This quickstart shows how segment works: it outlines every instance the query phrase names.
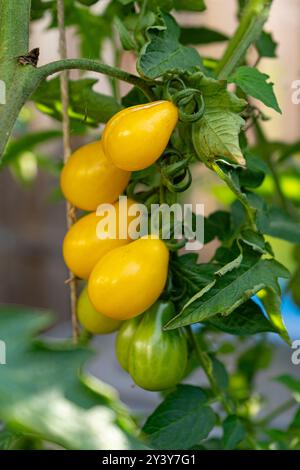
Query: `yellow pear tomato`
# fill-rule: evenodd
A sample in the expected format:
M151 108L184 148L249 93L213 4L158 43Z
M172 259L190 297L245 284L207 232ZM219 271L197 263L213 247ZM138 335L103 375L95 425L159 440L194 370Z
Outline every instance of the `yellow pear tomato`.
M101 203L113 203L124 190L128 183L130 178L130 173L116 167L104 154L101 140L83 146L75 151L70 157L64 167L61 174L61 188L65 198L78 208L89 211L94 211Z
M104 152L118 168L128 171L135 171L143 169L151 165L161 156L167 145L171 135L178 121L178 111L175 105L168 101L158 101L127 108L119 112L111 118L105 127L103 137Z
M111 251L98 262L93 270L89 279L88 290L90 299L96 309L103 314L112 318L120 320L128 319L136 316L142 313L150 307L160 296L164 288L167 279L169 254L164 242L156 238L144 237L127 245Z
M87 279L97 262L106 254L110 251L116 248L127 244L131 241L128 232L128 226L130 222L134 217L130 217L127 212L127 221L124 222L127 225L124 237L119 238L119 226L118 221L120 210L120 204L119 201L114 204L116 219L116 234L110 233L110 227L107 225L99 230L99 225L108 214L98 215L94 212L82 217L70 228L65 237L63 243L63 256L66 264L70 270L78 277L83 279ZM129 199L127 201L127 211L134 202Z

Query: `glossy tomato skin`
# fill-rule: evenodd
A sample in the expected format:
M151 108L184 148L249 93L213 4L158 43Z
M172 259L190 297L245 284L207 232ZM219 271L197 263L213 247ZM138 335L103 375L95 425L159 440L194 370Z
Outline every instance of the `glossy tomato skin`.
M142 388L151 391L159 391L174 387L182 380L186 370L188 358L188 354L187 341L181 329L169 331L163 331L162 326L174 316L174 307L172 303L163 301L158 301L149 309L143 315L138 325L126 325L126 321L117 335L117 356L120 363L123 368L128 371L135 383ZM130 334L126 333L128 328ZM131 330L135 330L133 334Z
M102 142L96 141L83 146L75 151L70 157L64 167L61 173L61 188L65 198L78 208L89 211L95 211L98 206L103 203L113 203L124 190L128 183L131 175L127 172L116 167L104 154Z
M131 241L129 237L123 239L115 238L99 239L97 235L97 227L103 216L99 216L94 212L81 218L70 228L65 237L63 243L63 256L66 264L70 270L78 277L83 279L87 279L97 262L110 251L116 248L126 245ZM117 220L120 208L119 202L114 204ZM135 202L128 198L127 203L128 210ZM128 224L131 219L128 215Z
M129 372L129 354L132 343L132 341L142 317L142 315L140 315L124 322L123 322L121 327L116 338L116 355L119 362L121 366L125 371Z
M122 320L129 319L138 315L146 310L158 299L164 288L167 279L169 255L168 251L164 243L157 238L143 237L127 245L111 251L106 255L97 263L90 276L88 286L89 296L96 309L105 315L117 319Z
M111 333L115 331L121 326L121 322L104 316L95 310L95 309L90 301L88 296L87 287L85 287L82 291L78 299L77 306L77 316L80 323L87 331L93 334L107 334Z
M146 168L152 164L161 156L167 145L171 135L178 121L178 111L175 105L168 101L158 101L127 108L114 115L106 125L103 134L103 144L105 153L118 168L128 171L136 171Z

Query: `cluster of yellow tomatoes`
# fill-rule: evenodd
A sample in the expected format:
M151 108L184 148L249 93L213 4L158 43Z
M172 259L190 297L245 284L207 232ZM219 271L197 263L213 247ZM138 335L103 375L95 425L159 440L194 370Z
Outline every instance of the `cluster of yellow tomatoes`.
M157 238L149 236L133 241L128 234L127 238L107 238L98 236L97 229L99 218L95 211L100 204L107 203L114 204L117 215L119 208L118 197L123 193L131 177L131 172L146 168L154 163L164 151L178 120L178 109L169 101L157 101L150 103L127 108L114 115L106 125L101 140L83 146L72 154L63 168L61 176L61 186L64 197L76 207L89 213L81 217L68 231L63 242L63 254L66 265L78 278L86 280L87 284L79 297L77 314L81 323L90 333L99 334L112 332L120 326L120 322L137 316L144 312L156 302L163 290L167 279L169 254L165 244ZM128 208L135 202L129 199Z

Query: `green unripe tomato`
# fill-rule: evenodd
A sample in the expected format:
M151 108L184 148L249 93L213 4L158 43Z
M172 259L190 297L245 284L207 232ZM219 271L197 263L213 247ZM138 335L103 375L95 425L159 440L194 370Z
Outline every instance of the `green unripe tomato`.
M77 305L77 316L79 321L84 328L89 332L95 334L108 334L113 332L117 330L120 326L122 322L113 319L105 316L97 311L92 304L88 296L87 288L85 287L81 293L78 300Z
M116 355L119 362L121 366L125 371L129 372L129 353L133 338L136 331L137 327L140 322L142 317L138 316L131 319L127 321L124 321L118 333L116 340Z
M158 391L174 387L180 382L184 375L186 369L188 356L187 340L181 329L169 331L163 331L162 327L174 316L174 306L171 302L158 301L148 310L143 315L138 323L126 322L118 333L117 340L117 356L120 363L123 368L128 371L135 383L142 388L152 391Z

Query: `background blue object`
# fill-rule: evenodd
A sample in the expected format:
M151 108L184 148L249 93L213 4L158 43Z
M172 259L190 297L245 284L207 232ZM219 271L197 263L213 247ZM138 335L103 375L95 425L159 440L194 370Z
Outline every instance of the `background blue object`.
M300 339L300 307L293 302L291 294L288 292L284 292L285 290L286 282L280 282L283 294L282 299L282 303L281 308L283 317L285 324L290 336L291 340ZM265 314L265 310L260 300L256 295L252 299L259 305L260 305ZM270 338L271 336L273 341L282 341L280 337L276 334L270 334Z

